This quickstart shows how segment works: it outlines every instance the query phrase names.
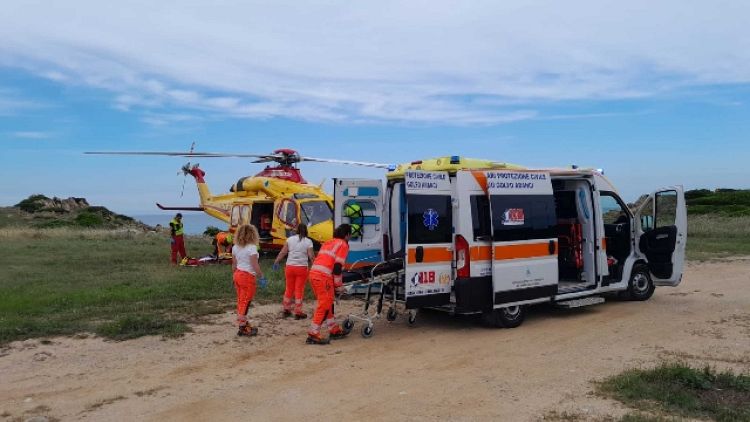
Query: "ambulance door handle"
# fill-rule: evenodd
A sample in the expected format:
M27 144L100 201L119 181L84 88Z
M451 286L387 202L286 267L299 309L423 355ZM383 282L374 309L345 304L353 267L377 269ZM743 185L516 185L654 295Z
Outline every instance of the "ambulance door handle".
M415 256L416 262L420 263L423 261L424 257L424 248L421 246L416 247Z
M548 246L549 253L550 255L554 255L556 251L556 243L554 240L550 240Z

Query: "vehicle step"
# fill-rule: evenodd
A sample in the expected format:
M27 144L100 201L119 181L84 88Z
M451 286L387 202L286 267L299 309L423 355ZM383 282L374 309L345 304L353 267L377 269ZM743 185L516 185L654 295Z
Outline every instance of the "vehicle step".
M557 302L555 304L558 308L568 309L581 307L599 304L605 302L604 298L597 296L588 297L568 300Z

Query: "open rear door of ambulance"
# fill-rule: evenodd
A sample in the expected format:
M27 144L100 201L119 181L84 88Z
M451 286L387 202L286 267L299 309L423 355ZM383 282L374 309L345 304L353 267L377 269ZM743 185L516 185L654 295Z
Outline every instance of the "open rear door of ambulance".
M406 257L405 268L405 284L406 308L411 309L449 305L452 281L453 241L453 215L450 177L447 172L407 171L405 175L407 215Z
M383 194L382 181L374 179L334 179L334 225L337 226L344 223L359 226L349 242L350 248L345 267L349 269L372 265L383 261L382 243L383 237Z
M545 172L527 171L503 171L486 171L492 225L493 255L492 270L495 307L516 305L552 297L557 293L558 283L557 241L556 228L557 223L554 198L549 174Z
M636 219L639 249L646 257L654 285L669 286L677 286L681 281L684 268L685 251L687 236L687 221L686 204L682 186L674 186L652 192L638 210L636 214Z

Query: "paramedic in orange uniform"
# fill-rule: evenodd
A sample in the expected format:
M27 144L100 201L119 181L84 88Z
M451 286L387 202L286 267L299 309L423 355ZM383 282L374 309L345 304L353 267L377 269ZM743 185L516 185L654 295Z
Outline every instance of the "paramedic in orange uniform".
M306 342L308 344L327 344L332 339L344 338L349 332L342 329L340 325L335 322L334 311L334 292L342 286L342 280L343 266L349 250L348 242L351 236L351 226L347 224L342 224L334 230L334 238L324 243L317 255L310 270L309 276L312 288L317 300L317 305ZM329 339L322 338L320 334L321 326L325 323L329 333Z
M215 256L219 259L228 257L228 255L231 255L231 249L233 241L233 236L231 233L222 231L217 233L214 240L214 244L215 248L214 252Z
M294 315L295 320L306 319L307 315L303 311L303 298L305 286L308 276L308 268L309 262L314 261L313 242L308 236L307 226L303 224L299 224L297 228L297 235L288 237L284 246L277 256L273 265L274 272L278 270L279 263L284 257L288 255L285 268L286 289L282 301L282 314L284 318ZM292 305L294 299L294 312L292 312Z

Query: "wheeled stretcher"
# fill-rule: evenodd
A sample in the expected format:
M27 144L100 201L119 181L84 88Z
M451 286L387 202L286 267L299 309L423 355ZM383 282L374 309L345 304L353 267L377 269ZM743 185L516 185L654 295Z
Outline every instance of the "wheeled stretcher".
M343 323L345 330L352 330L357 322L363 322L361 335L366 338L372 337L374 329L374 321L381 318L384 303L388 305L386 316L387 321L394 321L399 313L399 308L405 309L405 277L403 257L398 257L369 266L345 271L343 275L343 281L346 294L364 302L362 312L349 314ZM416 322L417 309L410 309L408 313L408 321L410 325ZM374 310L371 308L375 299Z

